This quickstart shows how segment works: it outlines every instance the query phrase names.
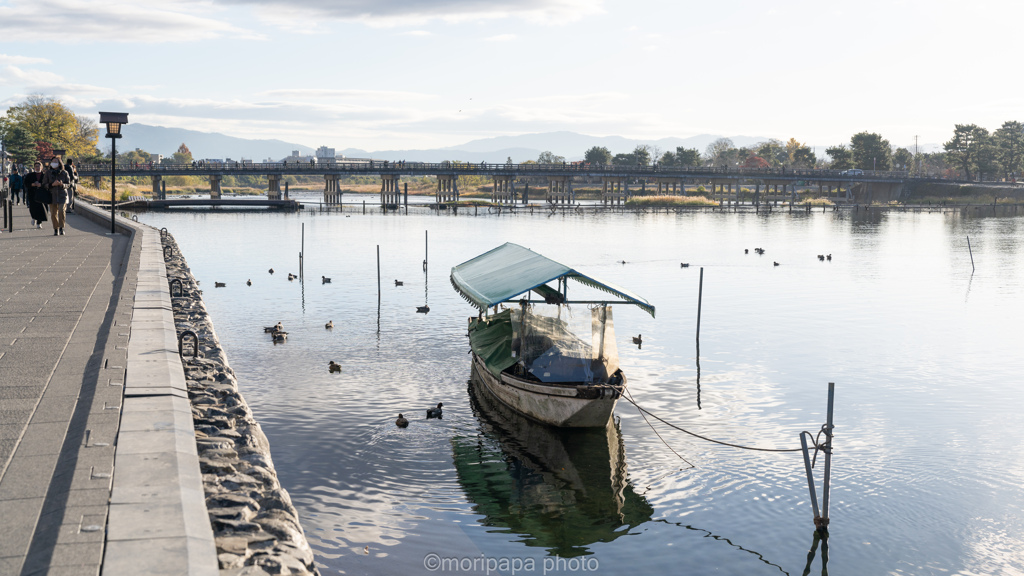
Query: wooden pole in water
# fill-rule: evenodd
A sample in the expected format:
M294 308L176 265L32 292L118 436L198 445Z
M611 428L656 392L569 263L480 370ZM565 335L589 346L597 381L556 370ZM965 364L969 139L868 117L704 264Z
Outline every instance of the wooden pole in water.
M700 323L701 319L702 297L703 273L703 267L701 267L700 272L699 290L698 303L698 311L696 329L696 335L697 345L699 349L699 343Z
M967 237L967 241L972 264L972 272L975 271L975 267L973 259L973 254L969 238L969 234Z
M303 267L304 261L304 223L302 223L301 242L301 248L299 261L300 267L300 279L304 274L304 265Z
M429 245L429 231L425 230L425 257L423 263L423 269L426 273L428 267Z
M378 291L378 306L380 306L381 300L381 292L380 269L380 257L379 244L376 248L377 250L377 269Z

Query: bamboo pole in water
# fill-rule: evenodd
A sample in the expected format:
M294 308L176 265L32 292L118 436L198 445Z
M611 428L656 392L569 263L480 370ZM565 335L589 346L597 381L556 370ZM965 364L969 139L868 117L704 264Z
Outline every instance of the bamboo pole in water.
M380 306L381 300L381 284L380 277L381 279L380 270L380 257L379 244L376 248L377 250L377 273L378 295L378 306Z
M973 252L971 248L970 240L969 239L969 234L967 237L967 241L969 249L969 253L971 258L972 266L972 272L975 271L975 265L973 259Z

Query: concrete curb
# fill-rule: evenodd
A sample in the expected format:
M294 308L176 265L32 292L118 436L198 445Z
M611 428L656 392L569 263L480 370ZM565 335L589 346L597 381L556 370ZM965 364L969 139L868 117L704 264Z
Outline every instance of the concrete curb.
M101 572L103 576L118 576L124 574L183 574L201 576L219 574L216 548L208 515L184 373L177 349L177 341L159 231L119 217L114 226L121 233L141 236L141 257L132 315L120 428L117 437L105 554ZM100 224L110 224L110 215L80 201L76 206L76 214Z

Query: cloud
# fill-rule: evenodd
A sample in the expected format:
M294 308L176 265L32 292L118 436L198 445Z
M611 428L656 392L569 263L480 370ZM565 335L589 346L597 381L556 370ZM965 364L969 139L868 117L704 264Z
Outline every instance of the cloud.
M505 18L515 16L539 23L556 24L579 20L584 17L602 12L601 0L307 0L301 4L302 19L308 21L323 18L362 22L377 26L421 25L427 21L436 20L459 22L470 20ZM261 7L279 14L285 9L293 14L298 9L292 0L213 0L222 5L247 5Z
M261 93L261 95L274 98L321 99L344 99L348 100L359 99L384 100L395 101L422 100L436 98L434 95L412 92L353 89L276 89Z
M49 59L14 55L0 54L0 64L22 65L31 64L50 64L51 62Z
M5 5L0 5L0 33L6 41L35 42L41 41L66 43L85 42L134 42L151 43L192 41L227 36L239 38L261 39L261 35L236 27L225 20L219 20L202 14L210 11L207 4L187 1L174 4L170 9L165 3L154 0L138 0L130 2L115 0L88 1L80 0L12 0Z
M489 37L484 40L495 42L503 42L515 40L518 37L514 34L501 34Z

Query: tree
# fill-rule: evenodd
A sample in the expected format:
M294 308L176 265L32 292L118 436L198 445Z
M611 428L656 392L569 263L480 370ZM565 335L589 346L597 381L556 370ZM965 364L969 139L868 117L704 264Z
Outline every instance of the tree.
M705 152L705 157L712 166L727 166L735 163L733 159L736 149L730 139L726 138L720 138L707 145Z
M852 152L844 145L838 145L826 149L826 153L831 159L830 168L834 170L846 170L854 167Z
M175 164L190 164L194 161L192 154L186 144L182 143L174 154L173 153L171 162Z
M794 138L790 138L786 145L787 161L787 165L795 168L806 169L813 168L816 163L816 158L811 148L804 144L799 142Z
M674 152L670 151L665 151L657 161L659 165L666 166L676 166L676 156Z
M636 160L635 155L631 153L620 153L613 156L612 160L612 164L617 165L636 165Z
M65 149L67 157L91 157L96 155L96 148L98 131L96 123L84 117L77 116L58 100L38 94L32 94L19 104L10 108L0 124L1 138L16 125L26 130L33 140L48 143L51 147Z
M649 165L652 157L652 148L647 145L637 145L632 154L637 164L645 166Z
M676 165L686 167L691 167L700 166L703 164L700 152L695 148L685 148L680 146L676 148L675 157Z
M557 156L550 151L544 151L539 155L538 160L538 164L561 164L565 162L565 158L561 156Z
M955 124L953 139L943 144L949 163L959 168L969 181L973 179L973 174L977 172L980 164L985 164L989 154L985 149L990 147L990 138L987 130L974 124Z
M866 170L875 170L886 171L892 168L891 148L890 143L879 135L875 133L862 132L852 136L850 149L853 156L854 167Z
M1024 166L1024 124L1017 121L1007 121L993 134L997 151L997 159L1003 170L1006 178L1021 171Z
M912 169L914 160L913 155L907 148L898 148L893 154L894 169L899 170L906 170L908 171Z
M594 146L587 150L584 157L585 162L594 165L599 165L610 164L612 160L612 155L609 149L605 147Z
M759 143L754 150L755 154L767 161L770 166L774 168L778 168L789 164L789 154L785 144L779 140L775 139L771 139L767 141Z
M28 132L21 125L13 125L8 130L4 142L7 150L17 163L28 164L37 159L35 143Z

